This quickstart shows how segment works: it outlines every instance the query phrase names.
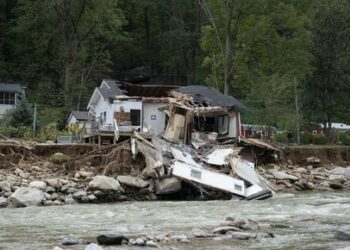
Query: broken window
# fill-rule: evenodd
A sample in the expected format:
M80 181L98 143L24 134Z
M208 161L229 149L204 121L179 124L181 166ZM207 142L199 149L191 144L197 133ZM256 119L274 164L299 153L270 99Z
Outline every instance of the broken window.
M208 117L200 116L198 117L194 117L194 128L196 131L205 132L216 132L216 128L215 130L216 124L215 117Z
M228 134L229 130L229 119L228 115L221 115L223 116L218 116L218 134L220 135L224 135Z
M135 109L131 109L130 111L130 115L131 125L134 126L140 126L141 124L141 110Z

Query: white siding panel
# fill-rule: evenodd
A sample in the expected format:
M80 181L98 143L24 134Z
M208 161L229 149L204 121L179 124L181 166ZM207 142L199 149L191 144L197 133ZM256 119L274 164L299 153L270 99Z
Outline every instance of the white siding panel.
M164 106L164 104L160 103L144 103L143 112L143 117L144 127L148 128L153 134L158 135L164 133L165 129L165 125L166 115L164 111L160 111L157 109Z

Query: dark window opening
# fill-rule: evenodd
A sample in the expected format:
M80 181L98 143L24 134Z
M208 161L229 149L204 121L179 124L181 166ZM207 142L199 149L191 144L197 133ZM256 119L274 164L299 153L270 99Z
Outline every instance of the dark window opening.
M0 104L14 105L15 103L15 93L4 92L0 92Z
M140 126L141 124L141 110L131 109L130 111L130 115L131 125L134 126Z
M194 129L199 132L216 132L216 121L215 117L194 117Z

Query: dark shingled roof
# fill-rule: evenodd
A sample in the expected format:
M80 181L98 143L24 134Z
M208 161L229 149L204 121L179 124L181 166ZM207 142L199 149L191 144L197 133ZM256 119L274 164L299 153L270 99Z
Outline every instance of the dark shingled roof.
M73 116L76 116L74 117L78 120L87 120L89 119L89 115L87 111L73 111L71 112Z
M97 89L101 94L103 97L108 98L113 98L118 95L125 95L125 91L124 91L119 88L120 86L120 84L117 84L117 81L109 79L104 79L103 81L111 88L104 87L106 86L101 87L97 87Z
M24 94L24 91L21 85L16 83L0 83L0 91L5 92L15 92Z
M235 98L231 96L224 95L215 89L211 87L204 86L198 85L190 85L192 86L181 87L174 90L174 91L185 94L191 95L195 102L200 103L207 103L216 106L224 107L230 109L236 110L240 112L244 112L247 108L240 102Z

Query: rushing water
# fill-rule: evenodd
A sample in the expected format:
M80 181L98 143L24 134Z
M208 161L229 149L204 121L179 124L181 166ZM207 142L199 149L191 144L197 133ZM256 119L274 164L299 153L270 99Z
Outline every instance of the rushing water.
M0 249L51 249L55 246L60 246L63 238L93 239L99 234L108 232L119 233L131 236L136 235L158 235L166 233L178 234L182 233L189 234L192 228L211 229L218 226L228 215L238 218L250 218L262 223L279 223L291 225L293 228L279 229L269 229L263 230L275 233L275 238L243 241L220 241L200 239L194 240L189 243L172 243L163 247L165 249L319 249L342 249L350 246L350 241L338 241L333 236L334 230L344 226L350 226L350 192L340 193L302 193L294 195L288 194L281 194L272 199L261 201L232 201L150 202L130 202L109 204L91 205L83 204L79 205L44 207L35 207L12 209L0 209ZM104 249L131 249L125 245L120 247L110 247ZM84 249L84 245L80 245L64 249Z

